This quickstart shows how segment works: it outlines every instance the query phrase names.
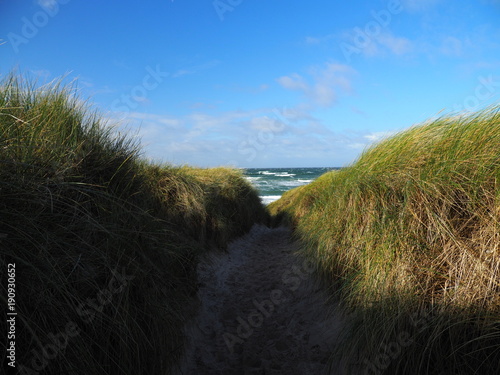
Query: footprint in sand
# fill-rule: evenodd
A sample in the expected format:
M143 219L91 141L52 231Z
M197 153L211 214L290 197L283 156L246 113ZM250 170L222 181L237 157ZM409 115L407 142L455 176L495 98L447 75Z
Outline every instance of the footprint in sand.
M312 267L295 253L299 245L292 241L290 230L283 227L272 229L257 224L247 235L230 244L227 253L209 255L199 264L198 275L200 286L198 293L200 307L197 315L185 328L187 340L186 350L176 374L272 374L336 374L336 365L329 361L331 352L336 344L341 324L340 314L328 300L327 294L315 283Z

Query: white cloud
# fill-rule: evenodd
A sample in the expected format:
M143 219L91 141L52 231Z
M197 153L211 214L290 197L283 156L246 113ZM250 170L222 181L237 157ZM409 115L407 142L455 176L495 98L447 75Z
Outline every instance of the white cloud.
M272 131L272 129L276 127L277 129L277 125L275 124L276 118L272 118L268 116L258 116L260 117L255 117L250 120L249 123L249 130L256 131Z
M356 71L349 66L335 63L328 63L321 67L315 67L310 69L309 74L312 78L312 82L308 82L304 77L296 73L278 78L277 81L283 88L290 90L294 90L302 92L313 104L325 107L332 106L337 100L339 93L352 93L351 80Z
M474 37L468 36L459 37L450 35L432 35L432 37L425 39L411 40L405 37L395 35L389 31L380 33L376 35L360 38L359 33L351 31L343 33L342 38L345 42L348 57L353 54L361 54L368 57L381 57L389 55L403 56L408 55L426 55L431 57L438 56L458 57L462 56L473 48L477 48L472 41L480 39L480 34ZM358 41L363 39L363 44Z
M439 52L444 55L451 56L459 56L463 54L464 44L461 40L455 37L449 36L444 38L441 45L439 49Z
M364 138L370 142L372 143L380 141L393 135L397 133L393 131L384 131L382 132L372 132L365 135L362 137Z
M180 116L161 115L137 112L129 113L125 125L119 126L117 130L122 132L127 131L141 140L144 156L154 160L178 164L189 164L201 166L232 165L241 167L290 166L341 166L353 160L370 140L362 134L352 134L347 131L335 131L312 116L310 112L300 106L295 108L263 108L247 111L230 111L216 114L199 112Z
M37 0L39 5L44 8L51 9L53 9L57 4L57 0Z
M408 39L403 37L399 37L395 36L390 33L382 33L376 40L380 45L384 47L391 52L396 55L402 55L408 53L412 51L412 42Z
M184 123L181 119L153 114L138 112L130 112L126 118L136 120L143 122L150 123L156 123L161 124L169 128L179 128Z
M313 115L314 107L302 104L292 108L260 108L249 110L219 112L209 109L201 110L177 116L138 112L128 113L124 126L119 127L119 131L127 130L141 140L144 156L154 160L177 164L188 164L205 167L223 165L231 165L239 167L318 166L342 166L354 161L365 148L391 134L387 132L359 131L335 129L333 124L325 124ZM324 66L310 69L309 74L312 82L321 78L335 82L335 87L350 90L350 80L339 79L338 73L351 73L350 68L341 65L329 64ZM304 81L310 90L314 90L314 84Z
M463 57L466 55L479 55L479 50L486 48L486 44L479 42L482 38L482 36L478 34L476 35L457 36L449 35L434 35L426 39L422 39L414 43L414 49L416 53L432 59L436 59L440 57Z
M374 144L379 142L397 133L396 131L382 131L378 132L345 132L345 138L344 143L345 149L356 150L358 153L368 148Z
M283 87L286 89L293 90L298 90L305 91L309 90L309 86L305 81L303 77L296 73L294 73L289 76L284 76L277 79L278 83Z
M397 36L388 31L381 31L377 34L369 35L365 33L361 29L357 28L343 33L342 38L344 42L342 45L345 56L349 59L352 54L362 54L369 57L385 56L388 53L399 56L413 52L415 48L414 42L405 37Z
M361 143L355 142L347 145L347 147L352 149L359 150L364 150L367 146L367 144L365 143Z

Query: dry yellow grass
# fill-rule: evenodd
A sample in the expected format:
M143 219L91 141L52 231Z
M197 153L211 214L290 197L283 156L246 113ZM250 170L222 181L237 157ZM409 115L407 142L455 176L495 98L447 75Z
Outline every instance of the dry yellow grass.
M401 374L441 373L452 374L496 373L500 364L500 292L499 205L500 187L497 182L500 175L500 107L491 107L482 112L438 118L398 134L369 149L351 166L296 191L291 191L271 207L273 214L289 216L306 247L305 252L314 259L325 281L337 286L343 302L352 312L352 325L346 328L345 341L337 355L352 359L357 352L367 361L375 360L401 332L410 334L410 343L401 349L399 354L377 369L378 373ZM417 329L414 324L414 315L425 316L425 323Z
M12 75L0 84L0 267L3 273L9 263L16 263L17 291L16 362L21 373L64 373L92 375L131 374L167 374L184 350L182 328L191 313L191 301L196 290L195 268L199 254L213 247L222 248L232 239L250 229L253 223L267 221L267 215L255 190L235 171L227 169L203 170L152 164L140 159L138 146L125 137L114 134L97 113L93 112L75 96L72 88L54 84L38 89L32 84ZM5 286L2 282L1 302L7 304ZM0 324L2 332L8 332L4 318ZM68 325L75 334L67 337ZM0 341L0 347L5 351L5 341Z

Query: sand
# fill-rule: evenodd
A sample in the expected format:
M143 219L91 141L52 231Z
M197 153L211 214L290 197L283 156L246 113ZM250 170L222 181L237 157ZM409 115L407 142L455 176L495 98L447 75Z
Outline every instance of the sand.
M283 227L272 229L257 224L247 235L230 244L227 253L211 253L199 264L198 275L200 287L198 293L200 304L197 316L184 328L187 338L185 353L176 374L319 374L337 374L337 366L329 357L337 342L342 320L339 308L315 281L313 266L297 255L298 244L292 241L290 230Z

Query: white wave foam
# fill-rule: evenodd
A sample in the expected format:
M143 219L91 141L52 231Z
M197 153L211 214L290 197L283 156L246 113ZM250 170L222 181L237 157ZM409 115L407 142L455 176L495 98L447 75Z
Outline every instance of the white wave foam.
M270 195L266 196L260 196L260 198L263 204L266 205L271 203L281 198L281 195Z
M248 176L244 178L246 179L250 182L255 182L260 180L261 179L263 178L261 177L251 177Z
M295 187L305 185L306 183L298 181L299 180L289 180L285 181L280 181L275 183L276 186L282 186Z

